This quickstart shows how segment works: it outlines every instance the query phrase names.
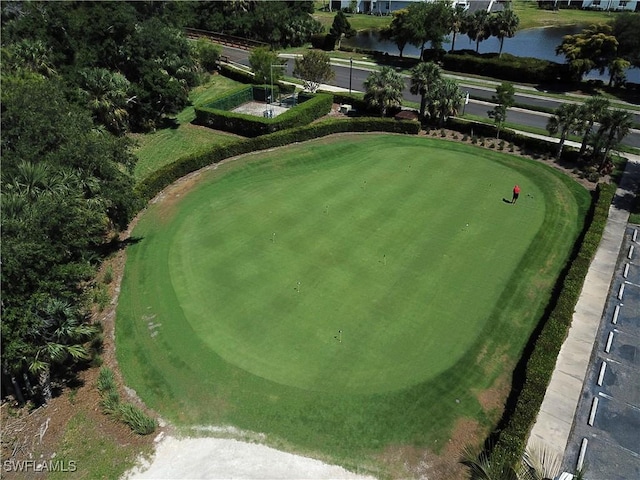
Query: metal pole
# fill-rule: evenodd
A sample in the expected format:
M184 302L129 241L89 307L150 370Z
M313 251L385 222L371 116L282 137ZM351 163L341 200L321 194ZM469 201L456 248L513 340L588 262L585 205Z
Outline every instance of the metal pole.
M354 58L350 57L350 69L349 88L349 94L351 94L352 90L352 73L353 63L353 59Z

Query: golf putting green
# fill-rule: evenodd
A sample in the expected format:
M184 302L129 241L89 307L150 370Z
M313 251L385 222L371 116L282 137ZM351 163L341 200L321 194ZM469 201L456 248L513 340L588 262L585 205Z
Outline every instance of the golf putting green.
M458 149L425 139L382 135L310 143L268 153L205 178L181 200L171 217L159 225L152 212L143 218L133 234L143 240L132 248L127 272L142 268L155 293L137 298L148 305L147 317L151 324L164 315L154 295L171 296L171 318L161 320L189 326L181 332L204 345L204 350L251 374L282 385L314 391L367 394L401 389L433 379L455 365L481 336L494 311L501 309L500 298L519 274L518 267L542 227L550 194L527 172L512 167L509 162L488 160L469 147ZM523 191L516 206L508 203L515 182ZM165 327L159 325L154 334L162 337Z

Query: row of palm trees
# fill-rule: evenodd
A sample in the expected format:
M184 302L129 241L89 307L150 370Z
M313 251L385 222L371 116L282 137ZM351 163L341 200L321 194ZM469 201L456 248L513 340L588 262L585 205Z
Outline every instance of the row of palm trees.
M432 48L439 49L448 34L452 35L451 52L455 49L456 34L465 34L476 43L476 52L478 51L480 42L494 36L500 40L500 56L502 52L504 39L513 37L519 25L519 18L509 7L493 15L482 9L470 14L462 5L454 6L441 2L435 3L413 3L406 9L399 10L393 13L393 18L389 26L381 30L381 37L394 42L399 50L401 59L405 45L410 44L421 49L421 58L426 42L430 43Z
M454 80L443 77L441 68L433 62L421 62L411 69L411 94L419 94L421 98L420 107L420 117L442 126L449 116L456 115L465 95ZM379 110L382 116L385 116L390 108L397 108L401 106L405 84L404 78L390 67L383 67L382 69L371 73L364 82L365 92L364 100L372 107Z
M585 157L590 146L591 150L591 157L594 162L599 162L601 170L605 165L610 151L618 145L629 132L633 125L633 115L629 112L618 109L612 109L609 100L601 96L593 96L582 104L565 103L558 108L548 122L546 128L551 135L561 134L556 157L560 159L565 142L569 135L582 135L582 141L579 153L580 159Z

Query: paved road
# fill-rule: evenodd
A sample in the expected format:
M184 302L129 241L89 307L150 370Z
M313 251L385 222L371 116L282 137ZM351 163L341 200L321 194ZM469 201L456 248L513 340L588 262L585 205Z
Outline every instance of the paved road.
M350 83L353 91L364 91L363 84L370 72L370 67L364 62L354 61L352 68L349 62L334 62L333 66L336 76L330 84L337 87L349 89ZM548 119L551 115L522 109L511 108L508 117L509 122L525 126L545 129ZM561 102L555 99L535 97L524 94L520 94L516 97L518 102L527 103L534 105L544 106L548 108L556 108ZM464 112L489 119L487 112L493 107L489 102L481 100L471 100ZM232 61L247 66L249 65L248 58L249 52L231 47L223 47L223 53ZM483 97L489 100L495 91L487 88L465 86L461 81L462 88L474 95ZM634 130L622 141L624 145L640 148L640 130ZM403 95L406 100L414 102L420 102L419 96L411 94L408 86ZM289 59L287 63L287 74L292 76L293 60ZM640 114L635 114L635 121L640 123Z

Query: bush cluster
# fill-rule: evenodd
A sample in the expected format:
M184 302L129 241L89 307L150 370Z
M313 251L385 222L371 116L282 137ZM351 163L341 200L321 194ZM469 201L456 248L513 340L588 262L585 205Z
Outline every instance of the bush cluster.
M140 435L146 435L154 432L157 426L156 421L134 405L129 403L121 403L113 371L108 368L104 367L100 370L97 382L97 387L101 397L100 405L104 413L110 415L126 424L136 433Z
M215 129L234 133L248 137L255 137L298 126L307 124L327 114L331 109L333 100L331 95L325 94L317 94L312 98L297 106L288 110L274 118L265 118L252 115L235 113L224 110L214 109L204 106L196 106L195 111L196 116L194 123ZM268 110L267 104L264 110Z
M609 207L615 193L615 185L607 184L599 184L595 192L596 198L595 204L588 218L588 226L582 240L578 240L580 247L571 263L565 276L561 280L562 287L557 296L555 305L547 318L535 343L532 353L527 361L524 383L515 403L515 407L499 437L491 455L496 459L505 459L513 465L521 458L530 431L535 421L553 372L560 349L566 337L572 321L574 311L588 270L600 242L608 216Z
M350 132L384 132L410 134L417 134L420 129L419 123L410 121L397 121L392 119L363 117L347 119L331 119L318 122L310 125L284 130L274 133L253 138L244 139L221 147L214 147L207 151L183 157L155 171L139 183L136 188L138 194L144 199L148 201L164 188L183 176L209 165L217 163L227 158L252 152L286 145L296 142L300 142L337 133Z
M557 142L553 142L543 139L531 137L517 133L512 130L504 128L500 130L500 139L517 146L526 152L546 156L554 156L558 148ZM471 136L491 137L495 138L497 130L494 125L470 121L454 117L449 117L446 124L448 128L452 129ZM563 161L574 162L578 160L578 150L570 146L564 146L561 158Z
M527 57L519 57L504 53L501 57L496 53L479 54L471 50L460 50L442 56L440 60L445 70L468 73L527 83L552 83L558 81L565 82L573 80L567 65L545 60Z

